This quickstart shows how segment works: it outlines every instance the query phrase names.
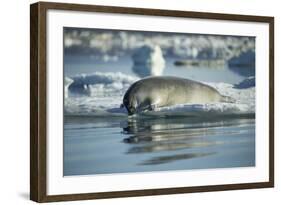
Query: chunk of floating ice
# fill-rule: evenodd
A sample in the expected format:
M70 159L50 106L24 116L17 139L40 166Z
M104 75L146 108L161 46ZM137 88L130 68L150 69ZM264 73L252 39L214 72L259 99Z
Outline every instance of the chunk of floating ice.
M157 45L154 46L150 45L145 45L135 50L134 54L132 55L133 63L134 63L132 68L135 73L139 76L141 77L154 76L158 76L162 74L165 66L165 61L163 57L161 48Z
M253 87L255 87L255 77L253 76L251 77L249 77L247 78L241 82L233 86L236 88L243 89Z
M66 77L64 79L64 95L66 99L68 96L68 89L69 85L74 81L70 78Z
M114 73L108 72L110 73L107 73L96 72L91 74L86 75L84 74L76 76L71 79L73 79L71 83L66 87L65 88L69 93L71 95L84 95L93 96L97 94L102 95L106 94L111 94L122 92L126 89L134 82L138 80L138 78L133 76L123 74L119 72Z

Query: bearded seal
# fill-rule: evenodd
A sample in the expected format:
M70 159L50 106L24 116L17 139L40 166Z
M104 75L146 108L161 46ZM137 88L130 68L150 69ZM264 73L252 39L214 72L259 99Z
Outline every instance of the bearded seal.
M156 76L154 77L148 77L140 80L132 84L126 92L123 98L123 103L121 107L125 106L127 110L129 115L145 111L151 111L156 108L173 105L190 103L197 104L219 102L235 102L231 97L221 95L216 89L212 87L199 82L183 78L168 76Z

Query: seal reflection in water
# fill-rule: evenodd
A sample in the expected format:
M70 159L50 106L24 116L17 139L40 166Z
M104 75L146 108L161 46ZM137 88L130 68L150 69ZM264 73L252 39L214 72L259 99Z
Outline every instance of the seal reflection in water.
M131 115L141 112L154 110L155 108L189 103L197 104L219 102L235 102L231 97L221 95L215 88L209 86L202 83L187 79L177 77L165 76L157 77L150 77L142 79L132 84L126 92L123 99L123 105L120 106L125 106L128 111L128 114Z
M215 134L217 136L226 134L212 128L217 122L204 121L204 123L200 120L188 118L151 118L144 120L135 118L137 119L131 120L123 121L122 125L123 129L123 134L127 137L123 139L123 142L129 144L126 154L145 154L146 157L136 163L139 165L155 165L164 164L181 160L186 160L214 155L217 151L213 151L211 147L217 146L220 142L213 138L208 137ZM203 124L206 127L202 127Z

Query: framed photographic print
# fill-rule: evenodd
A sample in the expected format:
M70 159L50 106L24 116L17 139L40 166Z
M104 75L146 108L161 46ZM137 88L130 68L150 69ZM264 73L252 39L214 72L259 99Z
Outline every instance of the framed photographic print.
M30 182L30 199L39 202L108 198L242 189L274 187L274 21L273 17L132 8L39 2L31 5L30 32L31 91Z

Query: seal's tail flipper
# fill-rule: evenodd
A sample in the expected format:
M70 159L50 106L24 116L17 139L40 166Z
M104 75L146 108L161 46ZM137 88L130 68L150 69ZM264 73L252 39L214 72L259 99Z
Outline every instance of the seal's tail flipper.
M222 96L221 102L231 103L235 103L237 101L233 98L228 96Z

